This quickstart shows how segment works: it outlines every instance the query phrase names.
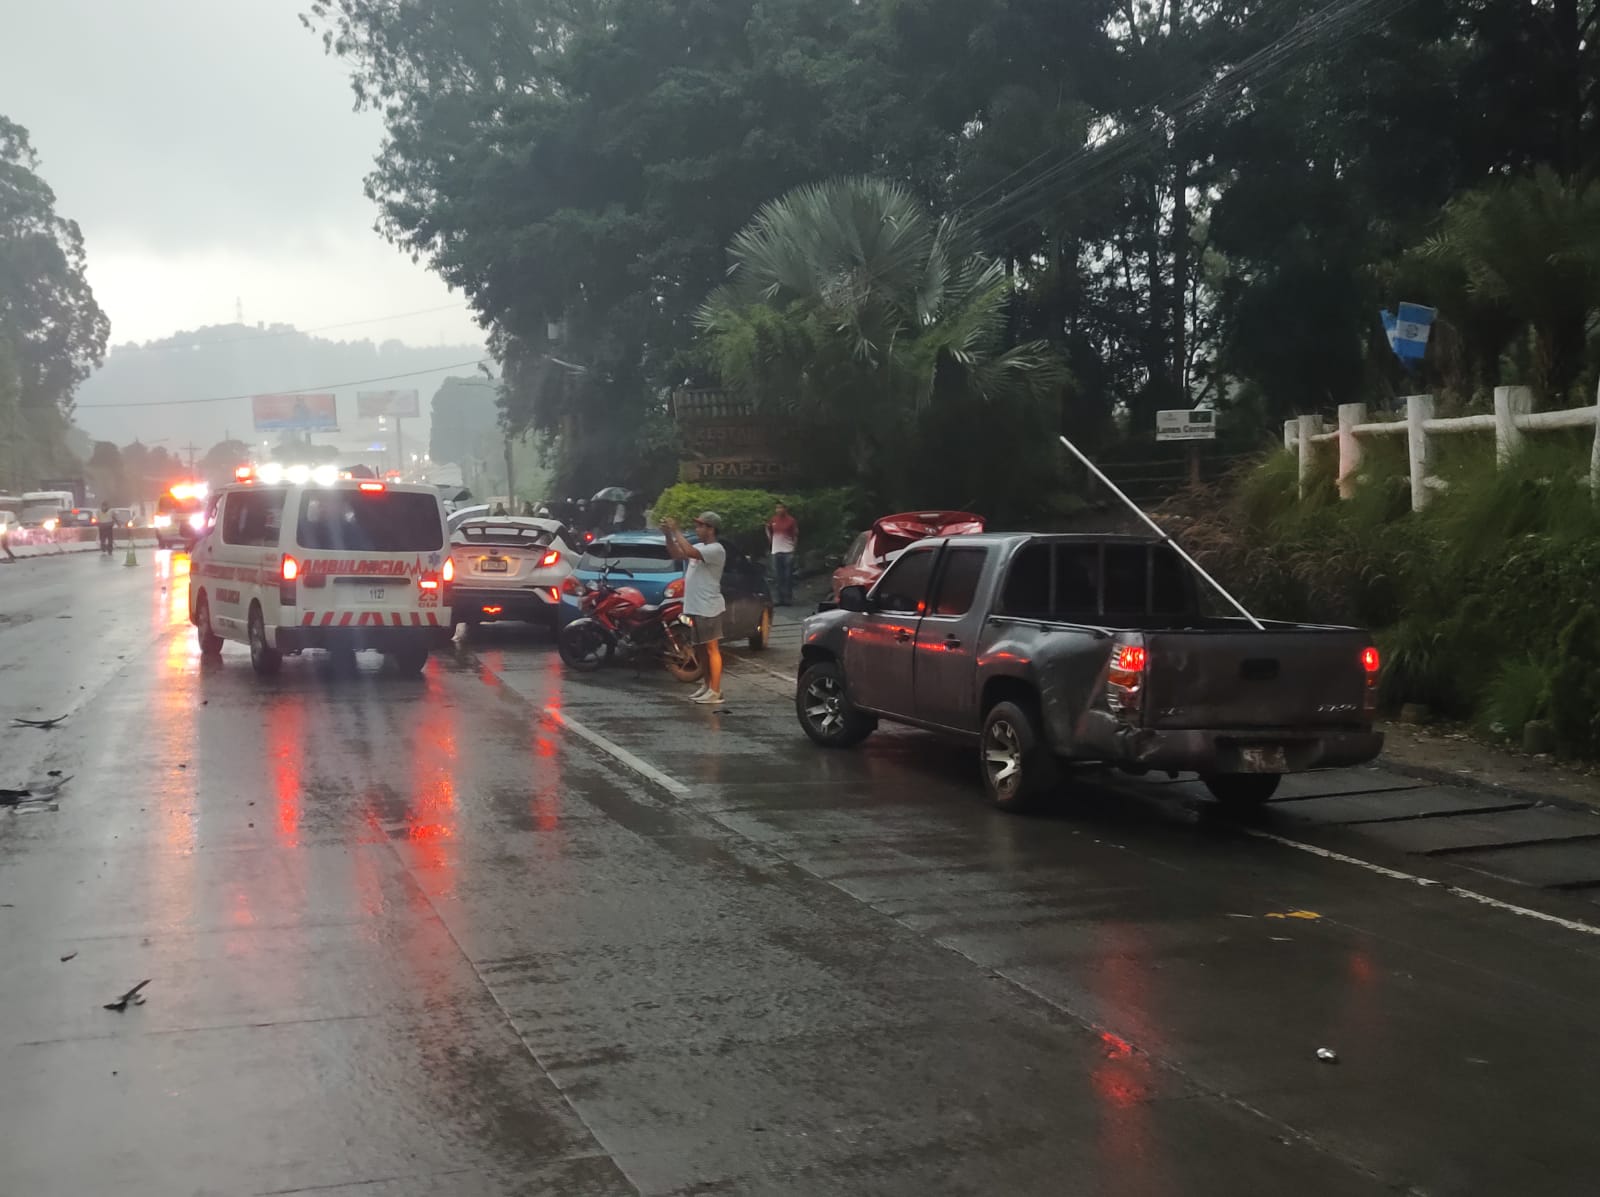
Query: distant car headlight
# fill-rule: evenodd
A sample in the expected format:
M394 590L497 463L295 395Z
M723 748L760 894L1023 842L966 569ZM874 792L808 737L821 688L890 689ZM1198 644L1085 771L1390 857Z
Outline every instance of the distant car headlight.
M47 531L55 531L59 525L59 520L55 518L47 518L42 525L43 529Z

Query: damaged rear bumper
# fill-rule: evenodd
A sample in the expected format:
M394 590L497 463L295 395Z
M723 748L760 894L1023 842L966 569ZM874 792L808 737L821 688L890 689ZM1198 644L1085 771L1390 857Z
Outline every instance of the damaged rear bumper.
M1149 729L1130 727L1105 716L1094 721L1072 755L1140 769L1211 774L1256 773L1289 773L1366 764L1379 757L1384 745L1384 735L1369 728L1247 729Z

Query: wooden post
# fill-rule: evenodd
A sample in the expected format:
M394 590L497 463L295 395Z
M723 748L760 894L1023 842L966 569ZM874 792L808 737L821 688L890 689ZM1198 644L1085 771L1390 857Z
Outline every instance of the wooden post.
M1432 395L1414 395L1406 397L1412 507L1414 512L1424 510L1429 498L1428 480L1431 462L1430 446L1425 425L1434 415L1434 404Z
M1600 386L1597 387L1596 425L1594 439L1591 450L1591 457L1589 478L1591 499L1600 504Z
M1353 428L1367 421L1367 406L1361 402L1338 405L1338 437L1339 463L1337 481L1341 499L1350 499L1354 494L1356 474L1361 462L1361 447Z
M1298 424L1296 419L1289 419L1284 422L1283 431L1283 443L1285 451L1293 451L1295 447Z
M1532 393L1530 388L1519 386L1502 386L1494 389L1494 408L1497 466L1502 467L1521 449L1524 437L1516 422L1517 417L1528 414L1532 409Z
M1299 497L1303 499L1306 495L1308 483L1314 463L1315 444L1311 438L1321 432L1321 418L1315 414L1298 416L1296 437L1298 448L1298 461Z

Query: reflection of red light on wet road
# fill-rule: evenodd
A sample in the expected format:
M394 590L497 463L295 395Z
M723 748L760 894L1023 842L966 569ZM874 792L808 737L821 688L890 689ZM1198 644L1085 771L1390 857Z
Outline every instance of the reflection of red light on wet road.
M1100 1032L1102 1059L1091 1071L1090 1080L1099 1108L1100 1173L1111 1181L1107 1191L1140 1194L1172 1191L1173 1185L1153 1137L1147 1102L1154 1096L1154 1077L1148 1049L1159 1046L1151 1009L1153 994L1149 970L1149 948L1136 927L1114 923L1103 927L1090 982L1100 1003L1137 1035L1143 1050L1137 1050L1131 1041L1111 1031Z
M272 701L267 716L267 746L271 761L274 790L276 827L280 843L288 848L298 846L298 830L301 813L303 755L306 730L305 698L298 695L281 694Z

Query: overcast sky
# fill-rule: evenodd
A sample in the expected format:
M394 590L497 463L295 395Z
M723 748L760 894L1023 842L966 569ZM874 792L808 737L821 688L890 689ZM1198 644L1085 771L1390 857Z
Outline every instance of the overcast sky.
M305 329L454 305L452 309L377 321L326 334L338 338L397 338L415 345L481 343L483 337L459 296L372 231L376 211L361 187L382 138L381 123L373 113L354 113L345 63L324 55L320 40L297 20L303 0L0 0L7 35L0 42L0 111L28 129L61 214L78 221L85 235L90 282L112 322L112 344L161 338L178 330L233 321L237 298L248 323L284 321Z

